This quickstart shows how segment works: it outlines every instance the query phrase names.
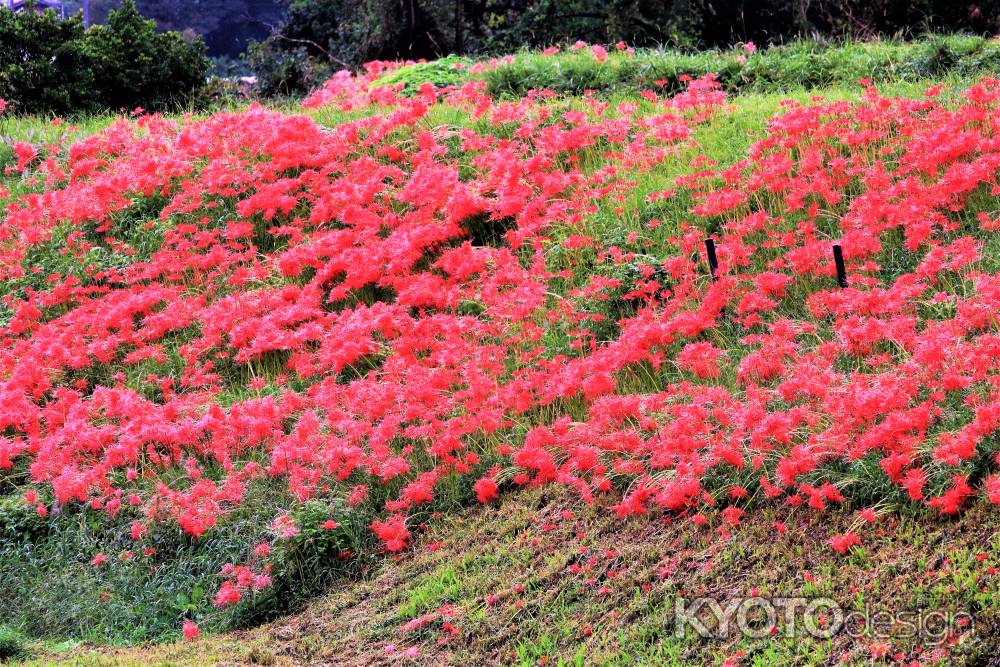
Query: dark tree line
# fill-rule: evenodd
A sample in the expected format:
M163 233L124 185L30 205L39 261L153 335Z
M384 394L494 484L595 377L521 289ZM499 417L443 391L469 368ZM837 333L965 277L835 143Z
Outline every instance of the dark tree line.
M245 50L250 39L263 40L281 23L286 9L284 0L136 0L137 9L144 16L155 21L160 31L192 32L201 36L206 43L209 55L236 57ZM110 12L120 6L120 0L62 0L68 14L75 14L87 7L91 25L107 23Z
M264 42L250 47L250 61L267 92L289 93L304 90L324 79L332 70L377 59L432 58L451 53L478 55L506 53L525 46L534 47L579 40L605 44L623 41L635 46L714 47L749 41L765 44L801 37L826 38L850 37L862 39L883 36L914 36L930 31L959 31L987 35L1000 33L1000 0L986 0L971 3L966 0L289 0L285 22Z

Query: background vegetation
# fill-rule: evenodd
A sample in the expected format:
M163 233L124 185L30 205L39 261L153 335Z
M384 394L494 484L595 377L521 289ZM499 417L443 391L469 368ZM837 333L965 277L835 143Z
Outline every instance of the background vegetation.
M198 38L186 38L175 32L158 33L155 22L143 18L132 0L123 0L119 10L111 12L107 23L85 30L81 14L63 20L51 11L44 12L0 10L0 96L19 113L79 114L142 107L149 110L175 109L182 105L204 85L209 66L204 43Z
M755 2L679 0L660 4L631 0L523 3L519 0L416 0L410 4L382 0L289 0L284 14L268 3L242 2L225 10L210 1L199 14L170 2L151 7L122 0L120 10L109 9L110 0L92 6L90 29L85 29L81 11L62 21L56 14L0 10L0 94L16 113L83 114L141 107L151 110L202 108L251 92L234 81L206 78L210 71L209 46L195 31L210 38L217 73L232 76L248 69L256 75L255 94L265 98L296 98L321 85L337 70L357 68L368 61L434 58L438 60L390 75L386 83L404 82L412 92L424 81L445 85L485 76L493 93L519 95L535 87L560 92L636 90L657 85L678 90L680 76L716 72L728 91L772 92L851 82L863 77L882 82L996 70L1000 57L1000 43L988 38L1000 31L1000 4L961 6L940 0L877 3L848 1L759 0ZM637 48L636 58L613 51L606 63L565 48L577 40L601 44L627 43ZM520 51L515 61L474 74L455 66ZM248 36L270 35L259 42L250 41L241 65L219 44L229 40L243 49ZM533 47L563 44L563 53L553 58L530 52ZM928 31L964 33L905 42ZM256 31L239 32L252 16ZM142 8L157 21L143 18Z
M599 94L636 93L646 88L675 93L683 88L682 77L715 73L727 92L769 94L832 86L852 85L865 78L880 84L953 76L966 77L1000 69L1000 41L974 36L953 35L932 37L910 42L891 40L865 42L847 41L825 45L804 39L751 52L742 47L689 53L675 50L641 49L632 54L613 50L603 62L595 59L589 49L567 50L550 56L535 52L519 52L516 57L474 75L468 68L455 69L455 58L404 67L387 74L375 84L391 85L403 82L406 91L416 91L424 81L442 86L473 78L484 78L492 95L522 96L532 89L546 89L563 94L581 94L588 90Z
M818 0L669 0L663 3L646 0L417 0L403 4L390 0L290 0L285 22L268 40L250 47L247 61L258 76L264 94L292 94L308 90L336 70L373 60L435 58L450 54L476 56L500 55L524 49L583 41L606 45L621 41L636 47L655 48L668 47L687 54L699 49L716 49L751 41L763 46L808 38L821 43L831 40L918 36L930 32L964 32L988 37L1000 31L1000 3L967 4L944 0Z

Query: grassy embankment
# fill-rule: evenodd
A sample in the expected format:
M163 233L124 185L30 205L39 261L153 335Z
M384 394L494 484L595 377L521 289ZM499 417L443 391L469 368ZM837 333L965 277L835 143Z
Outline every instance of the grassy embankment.
M73 641L26 641L12 636L47 620L38 611L72 619L53 634L91 641L131 642L168 632L171 622L146 629L146 635L107 630L128 615L138 618L164 602L158 598L164 579L143 591L127 578L115 581L120 617L97 616L88 601L96 586L107 586L83 563L63 558L66 548L91 553L113 543L114 525L94 531L65 519L21 565L15 587L26 591L34 606L10 613L11 641L49 660L65 659L90 664L245 660L265 664L284 661L407 660L406 649L417 648L417 662L506 662L629 663L638 658L670 664L689 664L745 651L748 665L835 661L844 653L863 665L877 640L816 640L784 638L714 642L672 638L672 604L678 595L743 595L754 589L765 595L828 595L849 606L891 609L918 606L976 611L977 635L962 635L956 653L974 663L989 656L996 641L997 588L986 572L998 548L997 522L986 508L977 508L957 522L940 521L922 512L905 513L883 527L884 534L844 561L822 543L832 524L850 525L850 514L800 518L783 537L775 537L769 513L756 516L728 542L709 531L642 518L623 523L602 510L547 501L543 492L531 492L505 499L503 508L462 511L435 524L399 562L374 558L300 615L237 635L210 636L195 643L136 650L90 652ZM698 152L726 165L739 159L786 97L806 102L815 94L837 100L857 97L855 53L870 47L853 46L842 54L848 64L836 76L827 69L796 69L794 51L779 58L788 66L773 76L775 92L767 93L764 74L743 85L727 73L723 55L670 63L674 72L719 71L730 89L748 91L733 99L734 112L720 115L697 130ZM643 53L637 70L613 54L601 67L572 54L552 60L528 55L484 75L497 94L517 94L531 87L550 87L569 94L596 88L612 102L635 100L635 89L672 75ZM588 232L605 241L638 227L646 194L661 190L689 169L690 153L643 177L626 202L624 216L603 212L588 222ZM881 88L888 94L919 96L929 80L960 86L968 76L991 70L989 65L926 70L897 59L892 69L871 69L873 79L902 78ZM5 136L44 144L67 128L34 119L7 119L2 121ZM448 108L433 109L420 127L453 126L469 122ZM224 546L207 556L214 543L201 543L199 561L209 573L211 562L227 556ZM163 573L179 590L191 582L178 553L175 571ZM674 224L689 215L684 201L671 210L669 201L657 213ZM586 562L582 547L599 557L589 574L569 575L569 566ZM322 110L309 113L322 125L342 122L343 114ZM85 136L112 121L108 118L82 121L78 133ZM419 628L403 633L398 628L428 613L434 616ZM440 500L439 510L460 510L462 498ZM460 628L454 637L439 645L445 622ZM901 46L888 44L871 51L898 56ZM828 87L795 90L795 82ZM571 520L558 515L568 507L576 513ZM900 651L914 648L901 640Z

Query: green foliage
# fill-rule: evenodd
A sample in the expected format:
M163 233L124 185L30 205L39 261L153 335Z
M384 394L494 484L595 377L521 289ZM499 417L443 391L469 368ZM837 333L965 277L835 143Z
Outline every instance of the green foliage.
M246 502L221 519L218 525L201 538L193 538L174 526L151 524L149 534L139 543L130 536L131 522L144 520L139 513L124 510L116 517L84 507L66 507L49 518L42 518L18 496L0 497L0 571L18 575L0 578L0 596L9 603L0 606L0 656L3 660L4 625L20 628L32 637L57 638L71 636L92 641L132 643L175 638L183 618L196 618L204 630L246 626L298 609L310 595L327 589L358 566L357 552L374 553L374 538L366 527L371 519L370 509L357 511L315 500L300 506L290 499L283 484L260 482L249 488ZM215 609L211 600L223 579L218 575L224 564L253 562L255 571L263 570L263 561L246 552L246 544L270 541L269 520L289 506L300 531L295 537L275 542L271 558L273 584L262 592L247 594L236 607ZM90 563L97 553L106 553L107 560L99 567ZM322 529L321 522L333 518L340 524L334 529Z
M78 16L63 21L53 12L38 13L31 11L16 13L0 8L0 96L19 112L28 113L49 112L61 114L76 110L90 110L94 103L93 94L94 74L85 45L83 20Z
M93 63L95 82L101 93L101 103L113 110L121 108L128 109L139 106L154 110L175 108L183 103L188 95L204 83L209 66L203 41L186 39L176 32L157 33L155 22L142 17L132 0L123 0L119 10L111 12L107 25L94 26L86 34L88 47Z
M827 40L914 36L930 31L962 31L978 35L992 35L1000 21L1000 6L996 3L969 8L947 0L887 0L875 4L858 0L820 0L808 4L794 0L606 0L412 0L404 4L389 0L291 0L285 24L264 42L250 48L248 63L257 73L262 93L284 95L303 92L317 85L334 69L357 67L370 60L431 59L448 54L484 56L506 54L522 49L585 41L600 44L626 43L641 48L718 49L753 40L763 45L788 43L803 38ZM731 78L769 76L735 62L735 53L717 53L696 57L675 53L659 67L641 62L643 72L657 71L674 63L689 73L717 71L721 60ZM631 64L619 63L616 71L592 71L581 63L559 61L575 82L574 92L609 78L632 81L640 77ZM929 54L925 65L948 68L954 44L945 44L941 54ZM790 52L774 54L777 62L783 55L800 56L796 67L814 68L802 46L793 44ZM849 63L830 61L819 64L816 80L798 81L800 85L822 85L825 68L837 68Z
M683 89L682 76L699 76L714 72L730 93L760 92L773 93L839 85L852 85L864 77L878 83L969 75L1000 69L1000 42L979 37L958 35L936 37L914 42L882 41L823 45L813 41L799 41L749 54L742 49L690 53L666 50L640 50L633 55L613 53L601 63L587 50L571 51L547 57L536 53L520 53L513 61L484 72L491 94L520 96L532 89L548 89L559 93L578 94L590 90L606 93L657 89L669 93Z
M456 56L449 57L429 62L416 64L395 70L385 75L373 83L373 87L403 84L403 94L408 95L416 94L424 83L430 83L437 87L460 84L469 78L463 69L473 62L468 59Z
M16 627L32 637L76 637L87 640L131 643L176 637L182 618L195 616L206 630L228 625L235 610L213 610L212 597L221 582L218 572L226 562L245 562L245 536L252 530L266 540L266 524L288 497L270 488L257 488L249 505L231 514L202 539L194 539L175 527L151 526L150 533L141 543L131 539L130 524L143 518L126 510L116 517L83 507L66 507L44 521L18 497L0 498L0 571L18 575L0 578L0 595L7 603L0 606L0 625ZM107 561L98 568L89 562L98 553L106 553ZM141 554L145 547L157 550L150 556ZM132 558L119 559L126 550L134 553Z
M29 652L26 646L26 641L23 635L14 629L7 626L0 625L0 662L24 658L28 656Z
M0 8L0 98L6 99L17 113L79 114L139 107L155 111L180 108L204 83L209 66L203 41L184 39L179 33L156 33L156 24L141 17L132 0L123 0L119 10L112 12L107 25L84 30L80 14L62 21L54 12L37 13L33 11L13 12Z
M508 53L527 46L535 48L581 40L594 43L611 44L620 41L639 46L649 46L667 43L692 46L701 43L701 34L710 4L699 0L668 0L664 2L648 0L515 0L506 2L464 3L466 20L464 45L469 52L497 54ZM735 15L731 15L726 23L731 23Z
M276 541L269 561L273 564L271 585L247 604L236 609L231 625L238 627L247 627L299 609L309 597L329 589L345 576L356 573L359 562L357 554L373 554L377 547L368 526L372 516L343 506L338 498L333 504L314 499L298 507L291 515L300 529L294 537ZM323 524L329 520L336 521L336 528L324 528Z

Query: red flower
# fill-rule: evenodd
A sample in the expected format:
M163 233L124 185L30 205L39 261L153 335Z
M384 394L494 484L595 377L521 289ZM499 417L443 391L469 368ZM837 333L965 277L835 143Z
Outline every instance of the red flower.
M182 632L185 639L192 641L196 639L200 636L200 630L197 624L190 620L185 620L182 625Z
M405 526L405 517L401 515L397 514L390 517L385 521L380 521L376 520L372 522L371 528L382 541L386 550L392 552L400 551L405 548L408 543L411 535Z
M230 606L236 604L241 599L242 595L238 588L231 581L225 581L216 594L213 604L219 608Z
M844 554L853 546L860 545L861 541L860 537L852 532L847 532L849 533L838 534L830 538L830 543L834 550L840 554Z
M498 485L491 479L485 477L478 480L473 486L477 498L480 503L488 503L498 497Z

